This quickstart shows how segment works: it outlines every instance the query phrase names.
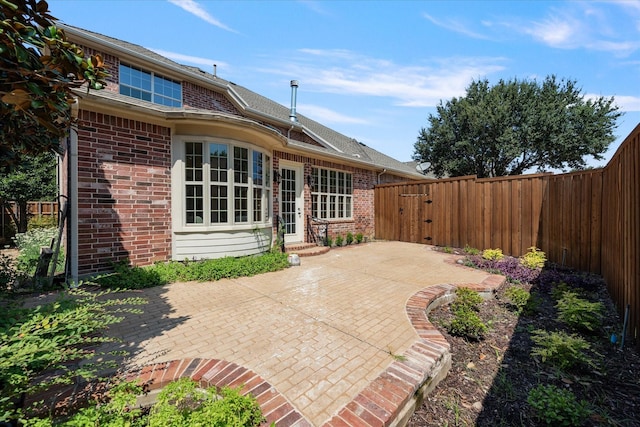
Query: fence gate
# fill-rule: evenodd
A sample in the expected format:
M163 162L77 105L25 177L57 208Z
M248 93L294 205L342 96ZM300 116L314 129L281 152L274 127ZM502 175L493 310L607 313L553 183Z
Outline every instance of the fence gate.
M399 217L398 240L406 242L417 243L430 244L433 238L432 233L433 213L431 196L427 193L411 194L404 193L399 195L398 201Z

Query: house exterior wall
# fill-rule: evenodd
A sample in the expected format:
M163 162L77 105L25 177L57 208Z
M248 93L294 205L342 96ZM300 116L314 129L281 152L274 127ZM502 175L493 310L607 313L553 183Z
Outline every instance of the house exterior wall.
M169 128L124 118L80 110L79 116L78 137L78 256L80 274L87 274L110 269L113 262L125 262L140 265L169 259L171 250L170 179L170 151L171 133Z
M273 157L273 170L278 170L280 160L304 164L304 204L305 216L311 215L312 210L311 197L311 190L305 178L311 174L312 167L316 167L348 172L352 174L353 184L353 208L352 219L339 219L329 220L329 236L333 238L338 235L345 236L349 231L353 234L361 233L367 237L372 238L375 232L374 211L374 194L373 190L377 177L375 172L315 158L304 155L275 151ZM273 204L274 216L279 214L278 202ZM308 235L308 224L305 220L305 236ZM277 184L274 185L274 195L278 192Z

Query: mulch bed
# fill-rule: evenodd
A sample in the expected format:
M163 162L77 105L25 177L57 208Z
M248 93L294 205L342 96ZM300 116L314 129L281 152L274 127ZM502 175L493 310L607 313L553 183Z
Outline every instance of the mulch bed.
M444 327L454 317L448 304L430 312L430 319L439 329L451 345L452 367L448 375L418 408L408 423L409 427L438 426L531 426L545 425L526 401L529 391L539 384L552 384L574 393L577 399L588 402L591 414L583 426L640 426L640 356L634 342L627 341L622 351L619 344L612 344L610 334L622 331L621 322L602 282L595 285L590 280L589 299L602 301L606 309L602 329L591 335L582 335L600 356L593 356L598 371L584 367L566 372L561 371L531 356L532 342L530 332L535 329L556 330L569 330L557 318L557 310L549 288L542 286L521 285L539 296L539 304L535 313L519 315L511 310L504 292L507 287L516 285L508 283L489 300L482 303L479 315L490 328L485 338L479 341L471 341L448 334Z

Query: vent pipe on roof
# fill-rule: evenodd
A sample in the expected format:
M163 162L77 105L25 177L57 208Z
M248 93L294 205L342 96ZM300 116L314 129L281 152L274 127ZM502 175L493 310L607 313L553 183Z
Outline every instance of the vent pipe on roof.
M292 80L290 81L291 91L291 106L290 115L289 117L292 122L296 122L298 121L296 111L297 95L298 81L296 80Z
M217 64L213 64L213 77L216 78L217 78Z

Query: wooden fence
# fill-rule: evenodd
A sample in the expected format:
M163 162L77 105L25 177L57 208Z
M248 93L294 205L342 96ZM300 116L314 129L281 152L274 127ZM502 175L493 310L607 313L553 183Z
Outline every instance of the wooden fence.
M46 217L54 217L57 221L58 209L57 202L34 201L36 202L28 202L28 216L33 217L43 216ZM0 205L0 239L5 243L9 242L10 236L8 232L9 224L13 224L10 213ZM14 203L9 203L9 209L11 209L16 216L18 213L18 206Z
M375 238L455 247L500 248L507 254L519 256L527 252L529 247L535 246L546 252L549 260L582 270L602 274L606 281L611 295L622 315L627 304L631 306L630 323L635 338L640 331L640 162L640 124L625 140L606 168L559 175L544 174L482 179L471 176L439 180L380 185L375 187Z

